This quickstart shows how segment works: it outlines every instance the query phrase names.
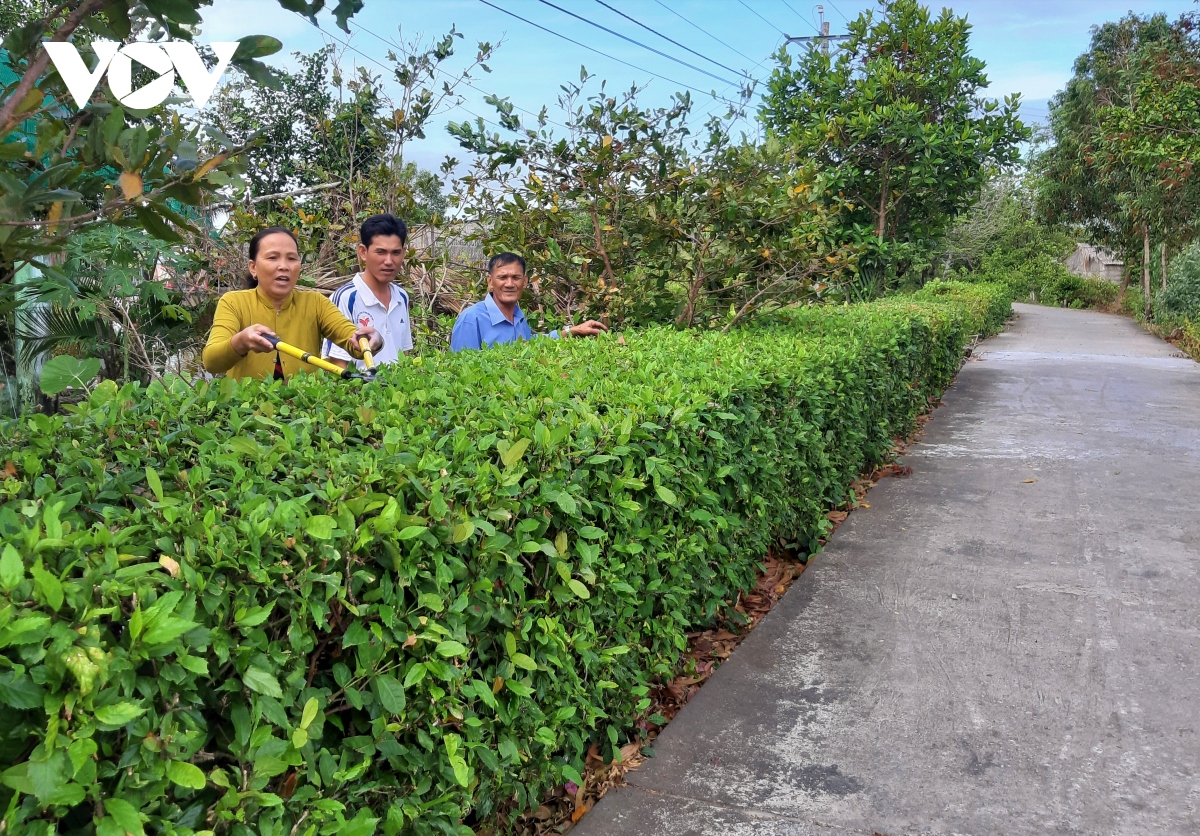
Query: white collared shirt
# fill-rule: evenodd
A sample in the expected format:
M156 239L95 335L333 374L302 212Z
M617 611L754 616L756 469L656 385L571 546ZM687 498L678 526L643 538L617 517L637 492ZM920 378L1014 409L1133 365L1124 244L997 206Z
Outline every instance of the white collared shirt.
M362 277L362 273L357 273L352 281L339 288L332 296L332 302L356 326L372 326L383 336L384 344L380 352L374 355L375 361L380 364L394 362L402 352L413 349L408 294L396 283L390 283L391 292L389 306L385 309ZM327 340L322 345L323 355L335 359L349 361L353 359L346 351ZM365 367L363 361L355 361L360 369Z

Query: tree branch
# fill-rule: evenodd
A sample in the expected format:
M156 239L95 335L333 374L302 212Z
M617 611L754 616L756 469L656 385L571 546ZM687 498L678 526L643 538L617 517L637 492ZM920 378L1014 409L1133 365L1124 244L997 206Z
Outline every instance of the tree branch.
M31 62L11 96L0 107L0 137L7 136L25 117L18 114L17 109L26 96L35 88L38 81L50 65L50 54L40 46L35 59ZM71 13L50 39L53 43L65 41L78 27L84 18L90 15L102 5L105 0L86 0ZM57 11L65 7L65 2Z
M264 195L244 201L251 205L276 199L319 192L335 188L343 184L339 181L333 182L291 191L288 191ZM231 200L218 203L210 204L207 209L231 208L234 204Z
M100 216L135 206L140 202L149 201L171 187L185 182L186 177L191 175L189 171L138 197L134 200L129 200L123 197L115 198L94 211L80 215L54 220L44 219L25 221L0 221L0 227L33 227L47 225L59 225L76 222L86 222ZM229 159L245 151L247 146L241 146L227 152Z

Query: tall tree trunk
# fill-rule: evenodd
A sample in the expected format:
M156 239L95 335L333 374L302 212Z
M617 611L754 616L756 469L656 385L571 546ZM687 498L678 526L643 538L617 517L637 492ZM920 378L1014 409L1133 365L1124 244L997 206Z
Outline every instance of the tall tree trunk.
M880 245L883 245L886 228L888 198L890 189L889 166L885 157L880 168L880 198L878 207L876 233Z
M883 177L880 201L878 210L877 235L880 245L883 243L886 226L887 210L888 183L886 175Z
M1150 300L1150 238L1148 224L1143 223L1143 248L1142 277L1142 287L1144 295L1144 310L1147 321L1149 320L1151 311Z
M1167 245L1164 241L1161 246L1161 288L1164 292L1167 287L1167 266L1168 262L1167 253Z
M616 287L616 280L609 256L603 244L602 231L595 203L590 208L590 212L593 228L595 245L602 258L604 266L603 271L604 275L608 280L602 300L603 307L600 316L601 322L608 327L609 321L608 302L609 296L609 288Z

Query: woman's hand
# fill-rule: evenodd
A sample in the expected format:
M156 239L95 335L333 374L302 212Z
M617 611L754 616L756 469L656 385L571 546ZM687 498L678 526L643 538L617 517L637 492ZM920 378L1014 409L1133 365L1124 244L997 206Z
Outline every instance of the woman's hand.
M353 339L353 344L358 347L360 338L366 337L368 339L370 348L373 353L377 353L382 349L384 342L382 337L373 326L367 325L359 328L355 333Z
M273 351L274 347L263 335L276 336L270 327L260 324L254 324L233 335L230 339L230 344L239 355L244 357L251 351L263 353Z

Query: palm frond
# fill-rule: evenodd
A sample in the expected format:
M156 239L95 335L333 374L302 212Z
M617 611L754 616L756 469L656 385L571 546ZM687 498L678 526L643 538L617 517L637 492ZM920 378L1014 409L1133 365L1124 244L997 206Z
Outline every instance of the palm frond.
M86 351L91 348L99 349L101 345L109 346L120 341L120 337L108 322L101 317L86 319L81 316L78 310L59 305L27 306L18 314L16 332L21 341L20 357L22 362L28 364L41 354L63 348L76 348Z

